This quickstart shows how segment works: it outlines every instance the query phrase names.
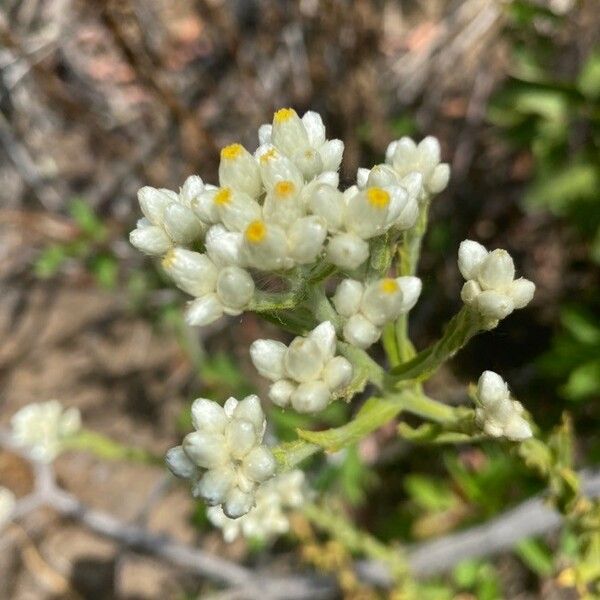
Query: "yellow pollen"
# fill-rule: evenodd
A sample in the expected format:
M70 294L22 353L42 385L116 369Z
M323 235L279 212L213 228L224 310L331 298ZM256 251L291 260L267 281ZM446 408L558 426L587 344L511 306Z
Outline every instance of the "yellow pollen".
M382 189L376 187L372 187L367 190L367 198L369 203L374 207L379 209L384 208L389 204L390 198L389 193Z
M248 225L245 231L245 237L250 243L257 244L263 241L267 233L267 228L264 222L259 220L255 220Z
M235 143L224 147L221 151L221 159L227 159L232 160L236 158L241 155L243 151L243 147L240 143Z
M388 294L392 294L396 292L399 288L398 284L395 279L390 278L386 278L381 281L380 288L383 293Z
M225 187L219 189L219 191L215 194L214 199L214 203L218 205L225 205L229 203L231 199L231 190Z
M290 181L285 180L278 182L275 186L275 191L276 195L282 198L290 196L295 191L295 187L294 183Z
M264 164L270 160L270 159L275 157L277 153L275 149L273 148L272 148L260 156L260 161L263 165Z
M162 265L164 269L169 269L173 264L175 260L175 252L173 248L170 248L162 260Z
M296 113L294 109L290 108L282 108L274 113L274 117L273 119L275 123L282 123L292 118Z

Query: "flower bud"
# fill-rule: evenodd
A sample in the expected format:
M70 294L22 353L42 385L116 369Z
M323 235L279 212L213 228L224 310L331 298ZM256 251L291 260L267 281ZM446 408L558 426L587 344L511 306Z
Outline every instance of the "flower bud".
M287 238L284 230L275 225L268 224L261 220L255 220L248 225L244 232L243 249L243 255L248 264L254 268L267 271L272 270L279 270L289 268L292 266L287 255L288 247Z
M283 360L287 349L286 345L278 341L260 339L253 342L250 347L250 356L253 363L260 375L272 381L276 381L284 377L284 367Z
M351 344L363 349L366 349L378 340L381 334L380 330L364 316L360 314L356 314L349 319L344 326L343 331L344 339Z
M365 262L369 255L369 248L368 243L353 233L342 233L331 238L327 246L327 257L328 261L337 266L344 269L353 270L357 268Z
M302 121L298 116L295 110L288 108L284 108L279 110L274 114L272 127L271 142L283 153L289 156L293 156L296 152L305 150L309 148L309 142L306 130Z
M345 207L343 195L340 191L333 187L325 184L321 184L316 187L309 200L309 205L312 212L326 220L329 229L333 231L341 229L343 222L343 216Z
M181 244L189 244L196 240L201 238L205 230L205 226L195 215L191 209L181 204L176 203L172 203L165 208L163 215L163 222L164 228L169 237L175 242Z
M221 151L221 158L219 168L219 182L222 187L228 187L242 192L252 198L256 198L260 194L262 186L259 167L255 158L240 144L235 143L225 147Z
M280 379L271 385L269 389L269 397L274 404L280 407L287 407L290 403L291 396L297 386L287 379Z
M180 289L188 293L193 296L199 297L213 291L216 283L218 272L216 267L213 263L206 255L181 248L173 248L167 254L163 260L162 265L165 271Z
M345 357L337 356L327 362L323 371L322 377L324 382L331 391L337 390L349 384L352 377L353 369L351 364Z
M158 189L148 186L144 186L138 192L137 196L142 212L149 222L155 225L162 225L164 212L167 207L174 202L178 202L178 195L170 190L162 189Z
M514 311L514 305L510 297L490 289L489 291L485 291L478 295L475 302L478 310L483 315L490 318L499 320L504 318Z
M458 259L458 267L463 277L467 280L475 279L482 263L488 254L488 253L484 246L472 240L463 240L459 246Z
M288 233L289 250L290 258L294 260L297 264L309 264L314 262L322 250L325 239L327 235L327 229L324 221L321 217L315 216L308 216L295 221Z
M223 307L216 294L211 293L188 303L185 318L187 324L191 326L204 326L209 325L223 316Z
M243 266L242 255L241 248L242 250L243 236L240 232L229 232L223 225L218 224L211 227L206 234L205 242L206 252L216 266L221 267L234 265L235 266Z
M511 284L514 278L515 270L513 260L509 253L502 249L498 249L489 253L483 260L479 267L477 279L483 290L501 290Z
M246 307L254 295L255 285L253 279L247 271L236 266L230 266L222 269L219 273L216 284L216 292L221 302L226 308L237 309L242 309Z
M225 227L231 231L244 231L248 224L253 221L260 218L262 211L260 205L252 198L243 192L227 187L222 187L214 196L213 201L216 206L219 217Z
M323 359L318 344L313 340L301 337L297 337L290 344L284 358L285 371L290 378L298 382L307 382L318 378L323 368Z
M138 227L130 232L129 239L131 244L139 250L144 253L151 256L162 256L171 248L172 244L171 240L161 227L150 225L141 226L138 222Z
M359 311L362 297L365 288L361 282L351 279L344 279L337 287L334 295L332 299L336 311L343 317L350 317Z
M361 305L361 311L366 318L377 327L381 327L387 322L394 320L398 317L402 308L402 291L397 281L392 278L386 278L372 283L367 286L363 295Z
M320 381L309 381L298 386L291 396L291 403L295 410L302 413L310 413L322 411L328 405L330 398L330 391L324 382Z

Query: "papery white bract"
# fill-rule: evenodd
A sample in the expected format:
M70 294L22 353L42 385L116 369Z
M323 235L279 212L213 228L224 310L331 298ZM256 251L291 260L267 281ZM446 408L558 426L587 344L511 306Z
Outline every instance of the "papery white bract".
M251 359L260 374L273 382L269 392L270 399L279 406L291 406L299 412L317 412L323 410L332 399L332 393L341 389L350 382L352 375L352 365L345 357L335 356L336 348L336 332L331 322L327 321L320 324L306 336L298 336L288 346L275 340L257 340L250 347Z
M503 248L488 252L480 243L469 240L464 240L459 247L458 260L459 269L466 281L461 292L461 298L466 305L478 311L486 320L485 325L488 329L496 326L499 320L503 319L515 310L525 307L532 299L535 291L535 284L524 278L515 279L515 269L512 257Z
M210 506L222 505L225 515L234 519L246 514L253 507L257 489L275 474L275 460L270 450L262 443L266 424L259 397L251 395L239 402L234 398L229 398L223 407L211 400L200 398L192 404L192 418L195 430L184 438L182 445L170 449L166 457L167 465L176 476L192 481L192 495L203 498Z
M275 476L256 491L256 504L248 513L237 519L228 518L220 506L210 507L207 511L208 518L214 526L219 527L222 531L225 541L231 542L241 535L247 538L255 538L263 540L269 540L286 533L289 529L288 511L301 507L307 495L306 490L304 473L298 469Z
M505 437L514 441L520 441L530 438L532 434L531 427L523 416L524 411L522 405L517 401L511 398L507 384L497 372L485 371L479 378L477 390L477 397L476 420L486 434L495 437Z
M344 340L360 348L367 348L378 340L385 324L395 320L401 315L409 311L417 302L422 287L421 280L416 277L407 276L395 278L386 278L374 281L366 285L356 280L346 279L339 284L332 300L337 312L346 319L343 329Z
M65 408L58 400L51 400L46 402L29 404L19 410L11 419L11 435L17 445L28 448L33 458L41 462L51 462L62 450L65 441L76 434L81 428L81 418L79 410L75 408Z
M191 176L185 182L179 193L164 189L158 189L147 186L140 189L138 193L139 204L144 216L137 224L136 228L130 234L130 242L137 248L147 254L155 256L163 256L174 244L187 245L197 240L201 239L207 228L206 224L199 219L192 209L192 205L198 195L204 192L206 188L201 178L197 176Z

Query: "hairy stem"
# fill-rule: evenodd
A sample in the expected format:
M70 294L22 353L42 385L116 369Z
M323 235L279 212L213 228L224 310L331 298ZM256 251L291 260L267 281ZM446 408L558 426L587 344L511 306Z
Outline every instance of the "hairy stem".
M65 441L65 447L71 449L88 451L103 459L114 460L127 460L140 463L164 466L164 457L153 453L144 449L125 445L96 432L89 430L82 430L71 438Z

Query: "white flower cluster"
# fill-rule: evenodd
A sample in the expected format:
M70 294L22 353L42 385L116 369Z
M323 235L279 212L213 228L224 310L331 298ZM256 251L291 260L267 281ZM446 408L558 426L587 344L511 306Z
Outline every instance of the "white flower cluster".
M274 382L270 387L269 396L273 403L282 407L291 406L297 411L306 413L321 411L328 405L332 398L332 393L341 389L351 381L353 369L350 362L342 356L336 356L336 332L330 320L320 324L305 337L299 335L288 346L276 340L256 340L250 347L251 358L258 372L264 377Z
M416 303L421 292L422 285L420 278L407 276L395 278L384 278L365 285L359 281L352 279L345 279L338 286L332 300L337 312L346 319L343 329L344 339L351 344L364 349L370 346L380 338L383 327L386 323L396 320L399 316L409 311Z
M0 531L10 520L16 504L16 499L13 493L8 489L0 486Z
M275 460L270 450L262 444L266 423L259 398L253 394L238 402L235 398L229 398L223 407L211 400L200 398L194 401L192 408L192 418L195 431L185 437L181 446L174 447L167 453L166 462L171 471L178 477L191 480L193 497L202 497L210 506L222 505L225 515L231 518L237 518L248 512L255 503L255 493L258 487L275 474Z
M493 437L505 437L510 440L521 441L530 438L532 434L531 427L523 416L523 406L517 401L512 399L507 385L500 375L491 371L485 371L479 378L477 390L477 397L476 420L485 433Z
M62 451L65 440L75 435L81 427L81 418L79 410L75 408L65 409L59 401L54 400L41 403L32 403L22 408L12 417L11 424L12 428L11 435L16 444L29 448L32 458L41 462L52 462L57 455Z
M252 154L237 142L222 149L219 170L219 187L206 184L197 176L189 177L179 192L143 187L137 196L144 216L130 235L130 242L143 252L155 256L162 256L164 269L180 288L196 298L189 306L186 317L191 325L207 325L224 314L237 315L249 307L257 289L251 270L274 272L281 276L296 266L311 265L322 258L343 270L353 271L366 263L370 253L370 240L391 231L396 235L414 225L419 212L418 201L442 190L448 182L449 166L441 163L438 140L427 138L417 145L407 137L389 145L385 164L358 173L358 183L343 192L339 190L339 170L344 146L340 140L327 140L321 116L309 110L301 119L293 109L285 108L274 113L273 122L259 127L259 148Z
M535 284L524 278L515 279L515 269L512 257L503 248L488 252L485 247L478 243L470 240L464 240L459 247L458 260L459 269L466 281L461 292L461 298L466 305L476 310L486 319L486 327L493 328L501 320L517 309L523 308L532 300L535 290Z
M270 540L289 531L289 522L287 511L299 508L305 500L306 496L304 473L300 470L295 470L279 475L268 481L256 491L256 504L248 513L237 519L230 519L218 505L208 508L207 515L212 524L221 529L226 542L231 542L241 535L247 538L257 538L263 540Z
M441 162L441 152L438 140L431 136L427 136L418 145L410 137L404 137L389 144L386 151L385 164L377 165L370 170L362 168L358 170L357 177L358 187L364 188L370 185L401 185L410 190L414 190L414 194L421 202L445 189L450 177L450 168L448 164Z

